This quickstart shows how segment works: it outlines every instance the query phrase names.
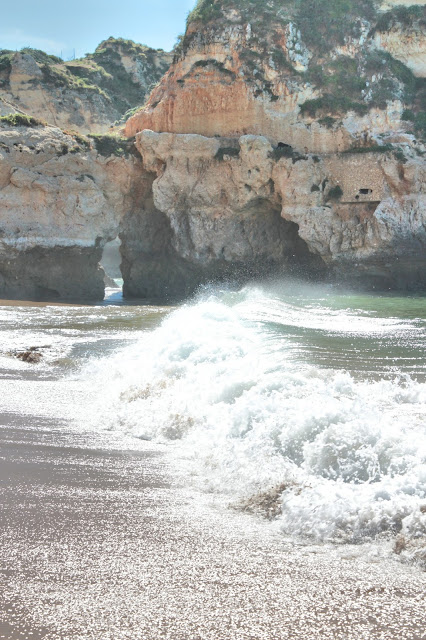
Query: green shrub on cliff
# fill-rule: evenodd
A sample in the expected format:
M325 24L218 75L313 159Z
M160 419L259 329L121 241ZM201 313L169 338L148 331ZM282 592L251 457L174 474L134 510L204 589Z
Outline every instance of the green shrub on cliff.
M373 20L376 14L374 0L297 0L298 8L296 18L296 22L301 32L303 41L310 47L321 53L325 53L331 50L334 46L344 44L345 36L359 36L361 32L361 18L365 20Z
M20 53L25 54L29 54L35 60L40 64L54 64L61 63L64 61L60 57L48 54L41 50L29 47L26 47L21 49Z
M194 9L188 14L187 23L198 22L206 23L213 20L221 19L224 15L223 10L232 9L239 11L241 16L242 20L255 24L257 29L262 31L267 32L271 22L278 22L287 21L291 14L295 4L301 0L198 0Z
M341 199L343 195L343 191L339 185L333 186L335 187L330 188L325 199L327 201L325 202L332 201L337 201Z
M270 152L270 156L274 161L278 161L282 158L291 158L294 165L298 161L305 159L305 156L296 151L288 144L281 143L276 147L274 148L272 152Z
M118 157L134 154L135 150L133 142L127 138L123 138L114 134L89 134L88 137L93 140L97 152L101 155L108 157L114 155Z
M347 56L341 56L325 65L312 64L305 75L307 81L315 86L322 89L328 94L339 96L343 95L354 100L362 100L362 92L366 87L367 83L367 79L359 74L358 65L357 61Z
M11 61L13 54L12 52L4 51L0 51L0 73L4 72L5 71L9 71L11 68Z
M337 119L330 116L326 116L318 120L318 122L320 125L324 126L329 129L332 129L338 121Z
M365 146L354 146L342 152L345 154L356 154L377 153L385 153L393 151L393 146L389 144L378 145L376 144L372 144Z
M304 76L309 83L323 92L323 96L314 100L310 100L303 104L301 108L302 113L307 113L312 117L318 112L336 114L352 110L361 115L372 107L386 108L387 103L397 99L409 104L413 101L416 90L416 79L408 67L387 53L373 50L353 58L346 56L341 56L336 59L326 60L322 64L312 63Z
M0 51L0 88L8 85L11 71L11 66L12 54L4 51Z
M220 4L214 0L198 0L196 5L194 9L189 13L187 19L187 23L198 21L205 23L211 20L222 17L222 14Z
M7 124L13 126L21 126L30 127L45 126L46 123L31 116L24 114L18 113L15 113L0 117L0 124Z
M309 100L300 105L301 114L313 117L318 113L329 114L336 114L345 113L349 111L354 111L360 115L365 115L368 110L368 106L360 102L357 102L350 99L343 95L324 94L320 98Z
M109 100L109 96L98 86L89 82L86 78L76 76L70 73L65 69L58 66L52 66L48 64L44 64L40 67L43 74L44 82L56 87L65 87L72 90L87 92L93 92L102 95L105 99Z
M411 94L414 92L416 84L416 78L410 69L403 63L395 58L387 52L374 50L367 53L364 58L364 67L366 72L371 75L376 74L391 76L401 82L404 86L406 91Z
M408 122L412 122L414 133L422 139L426 139L426 112L423 110L416 114L411 110L405 110L402 115L402 119Z
M426 27L426 7L417 5L409 6L401 6L392 7L392 10L382 14L379 18L372 32L384 32L388 31L393 27L400 24L406 27L413 26L416 22L421 27Z

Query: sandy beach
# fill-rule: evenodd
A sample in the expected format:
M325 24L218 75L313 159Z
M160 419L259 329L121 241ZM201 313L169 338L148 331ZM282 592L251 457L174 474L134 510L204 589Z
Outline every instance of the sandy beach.
M125 438L121 435L80 432L60 424L10 413L1 417L1 569L2 595L0 618L0 637L10 640L136 640L219 640L331 639L338 640L420 640L424 638L426 574L391 560L364 561L347 547L346 556L327 547L303 548L292 545L257 518L212 506L211 501L169 477L166 448Z

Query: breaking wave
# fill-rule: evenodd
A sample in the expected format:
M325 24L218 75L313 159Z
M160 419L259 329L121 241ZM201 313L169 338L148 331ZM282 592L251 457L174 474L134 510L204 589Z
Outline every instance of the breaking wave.
M333 290L294 284L285 286L247 287L240 292L224 291L211 292L170 313L160 327L142 336L137 343L94 365L86 375L96 376L102 391L101 426L130 432L136 437L174 443L178 457L187 461L200 484L207 490L225 492L233 499L244 499L280 485L279 519L283 532L312 540L355 542L398 531L414 540L426 534L426 386L424 377L426 324L416 314L425 309L424 300L412 300L413 313L397 312L395 300L334 294Z

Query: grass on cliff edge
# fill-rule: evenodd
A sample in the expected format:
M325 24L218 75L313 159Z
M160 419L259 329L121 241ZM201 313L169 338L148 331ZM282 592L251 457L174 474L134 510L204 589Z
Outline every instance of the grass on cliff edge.
M13 126L38 127L36 126L46 126L46 122L44 122L33 117L25 114L17 113L13 113L0 117L0 124L7 124Z

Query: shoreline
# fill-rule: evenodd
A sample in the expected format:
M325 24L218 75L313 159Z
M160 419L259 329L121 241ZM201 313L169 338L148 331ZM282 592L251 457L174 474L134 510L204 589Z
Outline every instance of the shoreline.
M107 397L101 381L112 382L120 370L105 359L106 377L68 375L70 363L79 368L146 334L141 332L157 326L164 310L158 309L143 313L103 307L98 315L56 310L15 313L15 309L4 310L5 325L4 340L35 344L51 335L56 352L37 367L20 362L15 371L8 371L6 360L0 379L0 497L1 508L0 555L0 640L16 640L423 640L426 573L415 567L404 565L395 557L386 557L383 545L309 545L282 536L276 525L228 507L223 495L199 491L184 460L179 459L176 447L140 440L125 433L126 424L110 423L114 431L102 431L98 419L92 428L93 405ZM124 372L144 365L143 356L127 360L122 353ZM71 361L57 365L56 358L67 356ZM137 406L125 407L137 419ZM189 394L195 390L188 381ZM158 406L167 399L161 395Z
M166 447L143 442L117 433L80 431L56 420L6 413L0 422L3 518L1 573L5 598L0 617L0 636L9 640L107 640L160 640L274 639L367 640L421 640L424 636L424 601L426 574L391 560L366 561L360 557L342 557L327 546L307 548L295 546L259 519L212 506L211 498L184 487L171 476Z

